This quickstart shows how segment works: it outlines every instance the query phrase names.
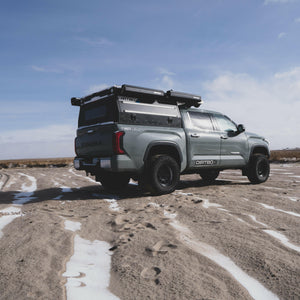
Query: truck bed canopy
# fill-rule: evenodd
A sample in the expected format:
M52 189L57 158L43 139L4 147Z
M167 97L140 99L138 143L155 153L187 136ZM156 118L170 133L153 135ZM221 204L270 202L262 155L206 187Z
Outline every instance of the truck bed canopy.
M146 88L123 84L122 86L114 86L81 98L71 98L71 104L75 106L81 106L87 103L92 101L96 101L106 97L114 95L119 96L138 97L140 102L152 103L155 101L161 103L174 105L188 107L194 106L195 107L199 107L202 103L201 96L170 90L166 92L162 90Z

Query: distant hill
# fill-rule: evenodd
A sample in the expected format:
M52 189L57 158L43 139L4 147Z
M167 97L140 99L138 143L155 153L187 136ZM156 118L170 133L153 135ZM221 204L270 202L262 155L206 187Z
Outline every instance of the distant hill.
M300 148L299 147L292 149L276 150L272 150L270 160L274 162L278 161L281 162L296 162L300 161Z
M3 168L7 168L26 167L30 168L35 167L66 167L64 166L72 165L73 161L73 158L48 158L46 159L26 159L6 160L0 160L0 169Z

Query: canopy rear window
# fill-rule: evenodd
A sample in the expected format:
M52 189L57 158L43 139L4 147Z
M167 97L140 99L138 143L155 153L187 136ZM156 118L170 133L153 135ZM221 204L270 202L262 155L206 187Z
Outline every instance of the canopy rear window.
M116 105L114 101L109 100L103 102L98 101L94 102L81 106L78 125L79 127L84 126L92 125L100 123L113 122L117 121L117 112Z

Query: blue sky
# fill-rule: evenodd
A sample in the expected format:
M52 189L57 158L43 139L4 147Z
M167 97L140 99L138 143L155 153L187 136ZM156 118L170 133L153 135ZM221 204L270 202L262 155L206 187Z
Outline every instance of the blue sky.
M271 143L272 149L300 146L300 28L300 0L233 0L141 1L77 1L36 0L18 1L1 1L0 20L0 159L69 156L74 156L73 143L79 109L70 105L70 97L82 96L107 86L125 83L157 88L178 90L200 94L205 102L202 107L224 112L237 122L245 124L247 130L263 134Z

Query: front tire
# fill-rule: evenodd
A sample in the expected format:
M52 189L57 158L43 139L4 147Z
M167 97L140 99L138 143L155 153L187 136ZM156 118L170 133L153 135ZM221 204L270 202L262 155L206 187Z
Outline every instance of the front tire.
M172 193L175 189L179 181L180 177L180 171L179 166L175 159L169 156L165 155L155 156L152 159L148 169L146 172L147 179L146 180L146 188L153 194L158 195Z
M265 182L268 178L269 177L270 169L269 161L267 157L263 155L254 155L250 160L249 165L248 172L247 176L250 182L254 184L257 184Z

